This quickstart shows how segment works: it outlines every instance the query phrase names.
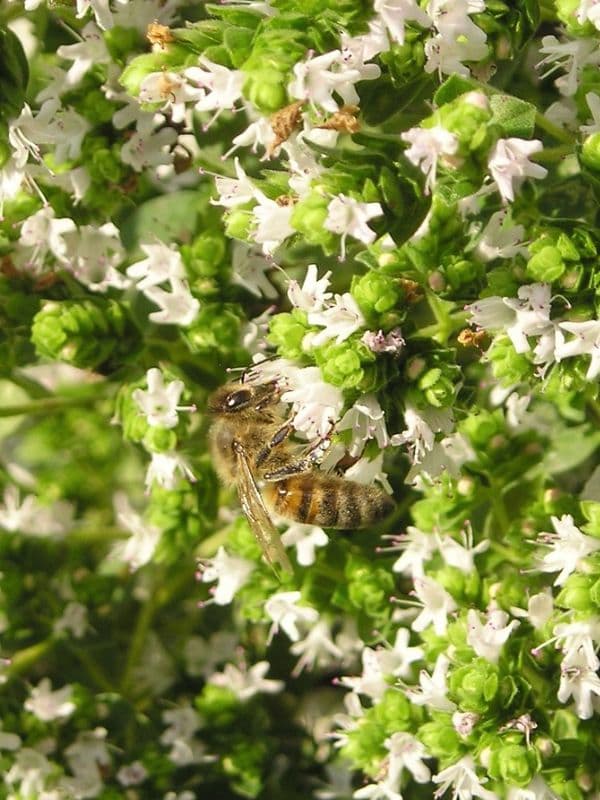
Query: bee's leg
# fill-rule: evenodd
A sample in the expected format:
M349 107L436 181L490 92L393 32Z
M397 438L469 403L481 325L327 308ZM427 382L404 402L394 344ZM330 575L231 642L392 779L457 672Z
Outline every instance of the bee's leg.
M276 469L264 473L262 477L267 481L272 482L307 472L321 461L330 445L330 433L326 436L321 438L306 451L304 456L296 461L291 461Z
M288 422L275 432L271 439L259 452L255 460L255 464L257 467L264 463L269 458L272 450L288 438L293 430L292 423Z

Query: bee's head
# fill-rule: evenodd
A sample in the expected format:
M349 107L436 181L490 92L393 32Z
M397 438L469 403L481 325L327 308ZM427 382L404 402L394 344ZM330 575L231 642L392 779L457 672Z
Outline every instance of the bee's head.
M208 400L208 412L217 415L223 415L242 414L247 411L258 411L278 400L278 391L273 383L254 385L235 382L226 384L215 391Z

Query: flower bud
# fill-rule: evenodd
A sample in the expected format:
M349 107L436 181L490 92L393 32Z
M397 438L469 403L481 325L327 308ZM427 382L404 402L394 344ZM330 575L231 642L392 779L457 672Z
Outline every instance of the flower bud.
M580 159L582 163L591 170L595 172L600 171L600 132L592 134L585 139L581 148Z
M280 356L293 361L301 361L305 356L302 346L303 339L310 330L305 313L299 309L295 309L291 312L280 313L274 316L270 322L268 338L269 343L275 346Z
M527 264L527 274L534 280L540 282L546 282L550 283L559 279L564 272L566 267L562 257L557 247L551 245L547 245L533 254Z
M494 780L503 781L516 786L523 787L527 786L540 769L540 759L535 749L516 744L508 744L492 751L488 770L490 775Z
M499 690L499 676L498 667L482 658L476 658L469 664L458 668L449 675L449 684L452 695L456 700L461 710L481 714L485 713L496 700Z

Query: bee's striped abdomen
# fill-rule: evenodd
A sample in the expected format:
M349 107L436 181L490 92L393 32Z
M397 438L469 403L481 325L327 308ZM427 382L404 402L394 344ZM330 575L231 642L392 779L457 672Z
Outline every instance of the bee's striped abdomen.
M284 517L300 522L341 529L353 529L365 527L384 518L392 511L394 504L391 498L383 491L373 486L366 486L337 477L312 472L267 484L263 492L266 502L274 512Z

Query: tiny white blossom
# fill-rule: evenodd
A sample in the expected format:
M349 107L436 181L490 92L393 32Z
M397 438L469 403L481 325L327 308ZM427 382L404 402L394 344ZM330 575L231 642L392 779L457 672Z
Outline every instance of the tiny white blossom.
M149 314L149 319L156 324L172 324L184 326L190 326L196 318L200 308L200 303L191 293L187 284L182 280L170 278L170 292L158 286L147 287L144 294L161 309Z
M204 92L193 87L178 73L166 71L149 73L141 82L138 95L140 103L163 103L161 110L170 112L172 121L177 124L184 121L187 103L197 100L203 96Z
M140 410L145 416L149 427L163 427L169 429L176 427L178 423L178 411L185 410L193 410L194 407L183 407L178 404L185 387L182 380L174 380L165 385L163 373L157 368L150 368L146 374L147 391L137 387L133 392L132 397Z
M308 631L305 637L291 645L290 652L294 655L300 657L292 673L293 677L299 675L305 668L312 669L316 666L323 667L339 662L344 656L343 650L333 641L331 627L327 620L321 619Z
M52 692L52 683L49 678L43 678L37 686L31 689L29 698L24 702L24 708L35 715L40 720L46 722L69 717L75 711L76 706L72 701L72 688L69 684Z
M223 631L217 631L207 639L197 636L191 636L186 642L183 649L183 654L186 672L193 677L207 677L214 672L217 666L231 660L234 656L238 642L238 638L236 634Z
M416 127L402 133L400 137L411 145L405 152L405 157L426 175L425 194L431 193L436 181L437 164L440 158L454 155L458 148L458 138L441 126L437 125L431 128L424 128Z
M466 737L470 735L480 718L480 715L473 712L464 712L455 711L452 716L452 724L454 728L461 737Z
M344 341L366 324L365 320L360 309L353 296L349 292L342 295L335 295L334 304L321 311L312 311L307 314L309 324L323 327L323 330L316 333L307 334L305 340L311 348L321 346L331 339L335 339L338 344Z
M168 726L160 737L160 743L171 748L167 758L174 764L179 767L214 761L214 756L206 755L204 745L193 737L202 724L202 720L196 711L190 706L182 706L163 712L162 719Z
M514 198L514 192L526 177L541 179L547 176L547 169L538 164L529 161L530 156L544 148L541 140L527 140L513 137L506 139L498 139L488 159L488 168L502 198L506 202L512 202Z
M243 702L260 693L272 694L281 692L285 685L283 681L264 678L270 667L269 661L262 661L255 664L248 669L241 670L231 663L226 664L223 672L214 674L208 678L208 683L226 688L233 692L239 700Z
M383 449L388 445L389 441L385 423L385 415L375 395L367 394L358 399L342 418L337 426L337 431L352 430L352 439L348 451L352 457L358 456L362 451L366 442L372 439L376 440L379 448Z
M536 65L538 68L551 65L541 76L542 80L558 70L564 70L566 74L557 79L555 83L561 93L568 97L574 96L580 84L581 72L587 65L596 66L600 63L600 49L596 37L580 37L560 42L554 35L542 36L540 51L545 57Z
M561 665L561 678L557 697L560 703L565 703L572 697L575 703L575 712L580 719L589 719L600 706L600 679L596 671L590 669L585 659L580 654L570 658L566 658Z
M236 593L247 581L255 566L253 562L238 556L230 556L222 546L218 550L216 556L205 561L200 571L201 581L205 583L217 581L217 585L212 594L212 601L218 605L226 605L231 603Z
M285 204L281 205L275 200L270 199L257 189L254 195L258 202L252 211L257 223L252 235L254 241L262 245L263 253L268 254L273 253L285 239L294 234L295 230L291 224L291 217L294 206Z
M266 273L273 270L273 263L264 256L258 249L250 247L241 242L234 242L232 258L232 282L244 287L248 291L258 297L263 296L271 300L278 296L278 292L267 277Z
M361 79L361 73L358 69L346 68L340 50L335 50L297 63L294 67L294 78L288 87L290 97L309 101L312 105L321 107L326 111L332 113L338 110L339 106L332 94L337 93L346 104L352 104L355 100L354 84Z
M373 459L369 459L365 457L361 457L345 471L345 477L349 480L366 485L371 485L378 482L388 494L393 494L393 489L388 479L387 475L383 470L383 450Z
M368 784L354 792L351 796L357 800L403 800L403 796L386 780L375 783Z
M421 784L429 782L431 775L429 768L423 763L423 759L431 757L421 742L409 733L403 732L396 732L383 743L390 753L387 774L388 781L393 785L397 785L400 781L404 770L408 771L416 782Z
M56 52L58 56L73 63L67 74L67 82L70 87L77 85L92 66L105 63L110 63L111 57L106 46L101 30L94 22L88 22L81 31L82 41L69 45L62 45L58 47Z
M380 17L387 29L391 39L401 45L404 45L405 35L405 25L406 21L414 22L424 28L429 28L431 24L431 20L428 14L424 9L420 8L416 0L375 0L374 5L374 10Z
M147 257L130 265L125 272L129 277L137 282L137 289L143 291L151 287L173 279L178 280L185 278L185 270L180 251L175 246L169 246L162 242L154 244L141 244L140 247Z
M497 664L503 647L514 629L520 625L519 620L514 620L507 624L508 614L500 609L488 609L486 623L482 624L479 614L475 609L470 609L467 613L467 642L475 651L477 655L484 658L493 664Z
M301 593L297 591L290 592L280 592L273 595L266 601L264 608L266 613L271 619L273 623L269 632L269 641L281 628L294 643L301 638L298 628L298 623L310 625L316 623L319 617L318 611L312 607L296 605L301 598Z
M498 800L498 795L491 791L485 789L482 784L487 782L487 778L480 779L475 772L475 762L471 756L465 756L457 762L433 776L432 781L440 785L433 797L438 798L452 788L453 792L453 800L472 800L475 796L484 800Z
M111 287L122 289L130 285L130 281L117 270L117 266L122 262L125 256L125 251L121 243L119 231L113 223L106 223L98 228L90 225L83 226L77 231L67 234L68 252L68 268L79 281L88 287L91 291L105 292Z
M514 224L510 214L504 209L493 214L481 234L474 251L481 260L488 262L498 258L511 258L520 253L526 253L526 249L522 243L525 230L523 226Z
M141 516L134 511L124 495L117 495L114 502L117 520L132 535L124 541L119 541L111 550L108 559L127 563L131 570L136 570L151 561L161 536L161 532L158 527L144 521Z
M362 652L361 658L362 664L362 676L344 676L339 679L340 684L349 688L355 693L367 696L376 702L380 700L392 684L392 672L384 671L385 663L385 651L379 651L365 646ZM383 659L379 653L383 653Z
M600 95L593 92L588 92L585 96L586 102L591 113L593 121L591 125L584 125L580 126L581 133L585 135L591 135L600 131Z
M268 119L264 117L260 117L256 121L252 122L244 131L236 136L232 140L232 146L221 158L226 159L241 147L245 147L250 146L252 152L256 153L259 147L263 148L267 151L267 155L262 160L270 154L274 154L272 147L276 139L276 136Z
M368 221L383 214L383 208L379 203L375 202L368 203L359 201L347 195L341 194L333 198L327 206L327 216L323 224L324 228L341 236L341 259L345 259L345 243L348 235L366 244L372 243L376 238L377 234L367 225Z
M434 535L424 532L413 526L408 526L405 534L394 536L392 550L403 550L402 554L392 566L392 571L401 574L415 578L424 576L424 564L432 558L438 547L438 541Z
M64 264L68 257L68 246L65 240L65 234L75 231L76 227L72 219L68 218L56 218L54 210L50 206L46 206L30 216L23 222L20 233L19 244L31 250L27 254L27 264L34 273L38 273L43 266L48 253L52 254L60 264Z
M366 331L361 338L361 342L367 346L373 353L390 353L397 356L402 350L406 343L402 335L400 328L396 328L385 335L382 330L376 331Z
M226 208L232 208L238 205L245 204L256 198L257 188L250 178L246 174L237 157L234 160L234 166L237 178L233 178L215 175L215 186L220 198L210 201L216 205L220 205Z
M425 669L419 672L419 687L411 687L405 691L409 700L416 705L425 705L434 711L453 712L457 706L447 698L447 674L451 661L443 654L439 654L433 671L430 676Z
M147 169L158 166L171 164L173 160L172 147L177 140L177 133L172 127L165 127L157 131L149 130L142 130L138 127L121 149L120 153L122 162L129 165L137 172L142 172Z
M566 358L581 355L587 355L591 357L586 376L587 381L594 381L600 374L600 320L589 320L584 322L563 322L557 323L560 329L572 334L574 338L567 341L562 336L557 339L555 350L555 355L557 362Z
M481 541L478 545L473 546L473 536L471 528L467 526L467 531L462 532L463 543L461 544L450 536L437 536L438 548L446 564L455 567L468 574L475 570L474 556L486 551L489 547L489 540L485 539Z
M561 587L570 575L581 565L582 560L600 550L600 539L584 534L575 525L571 515L563 515L560 519L555 516L550 517L555 533L542 532L539 537L539 543L547 547L549 552L540 557L538 568L543 572L560 572L553 584Z
M556 795L538 774L525 788L510 787L508 790L507 800L559 800L558 795Z
M42 505L35 495L28 495L21 501L19 489L15 486L9 484L4 491L4 506L0 505L0 527L10 532L19 531L26 535L43 537L63 534L71 528L74 510L68 502L59 501L49 506Z
M19 794L15 797L37 798L42 794L46 778L54 771L54 767L48 760L44 754L34 749L25 747L17 752L13 763L4 776L4 780L11 786L19 783Z
M306 276L301 288L297 280L290 280L288 286L287 294L290 301L293 306L307 312L316 312L321 311L324 305L331 297L332 293L327 291L330 281L331 271L326 272L319 280L317 266L311 263L307 268Z
M424 652L421 647L409 645L410 633L408 629L402 627L398 629L393 647L387 646L376 650L377 659L384 674L392 675L395 677L405 679L411 674L411 663L424 659Z
M312 525L295 522L294 521L281 536L281 541L285 547L296 546L297 560L301 566L311 566L315 561L315 552L316 548L325 546L328 542L329 538L322 528Z
M67 604L61 616L55 622L53 626L54 633L58 635L64 632L69 632L76 638L82 638L88 629L87 608L82 604L74 601Z
M116 776L119 783L124 787L135 786L144 782L148 776L148 773L141 761L135 761L130 764L124 765L117 771Z
M162 487L171 490L175 488L179 479L178 475L191 482L195 482L196 478L187 460L181 455L173 451L161 453L153 453L150 465L148 467L145 480L147 491L149 491L154 480Z
M584 24L587 21L591 22L596 28L600 30L600 4L599 0L581 0L575 14L577 20L580 24Z
M88 10L92 10L98 25L103 29L110 29L114 25L112 12L110 10L110 0L76 0L77 17L81 18L85 16Z
M5 731L2 729L2 725L0 722L0 751L3 750L12 751L19 750L21 746L21 737L11 732Z
M341 389L323 381L318 367L308 367L295 371L292 387L281 395L282 402L293 404L293 415L292 424L297 431L305 433L309 439L327 435L331 429L333 422L336 421L344 403Z
M432 450L435 442L435 434L442 431L448 433L452 428L452 415L445 409L440 411L432 409L420 410L408 405L404 413L404 420L407 427L403 432L392 436L389 442L394 446L407 444L414 462L418 463L423 460L428 451Z
M425 576L414 579L414 594L423 606L422 610L411 625L412 630L419 632L424 630L432 623L437 635L442 635L447 631L448 615L457 609L456 603L450 594L439 584L434 580Z
M600 643L600 617L589 617L585 619L569 623L559 623L553 629L554 640L561 649L566 661L584 663L593 671L597 671L600 667L600 660L596 653L597 648Z
M244 72L237 70L231 70L219 64L212 62L204 56L200 56L198 62L202 67L190 67L184 71L184 75L190 80L199 84L207 92L195 103L195 110L199 112L215 110L215 114L209 123L205 125L205 129L218 117L221 111L233 108L235 104L242 96L242 88L245 78Z

